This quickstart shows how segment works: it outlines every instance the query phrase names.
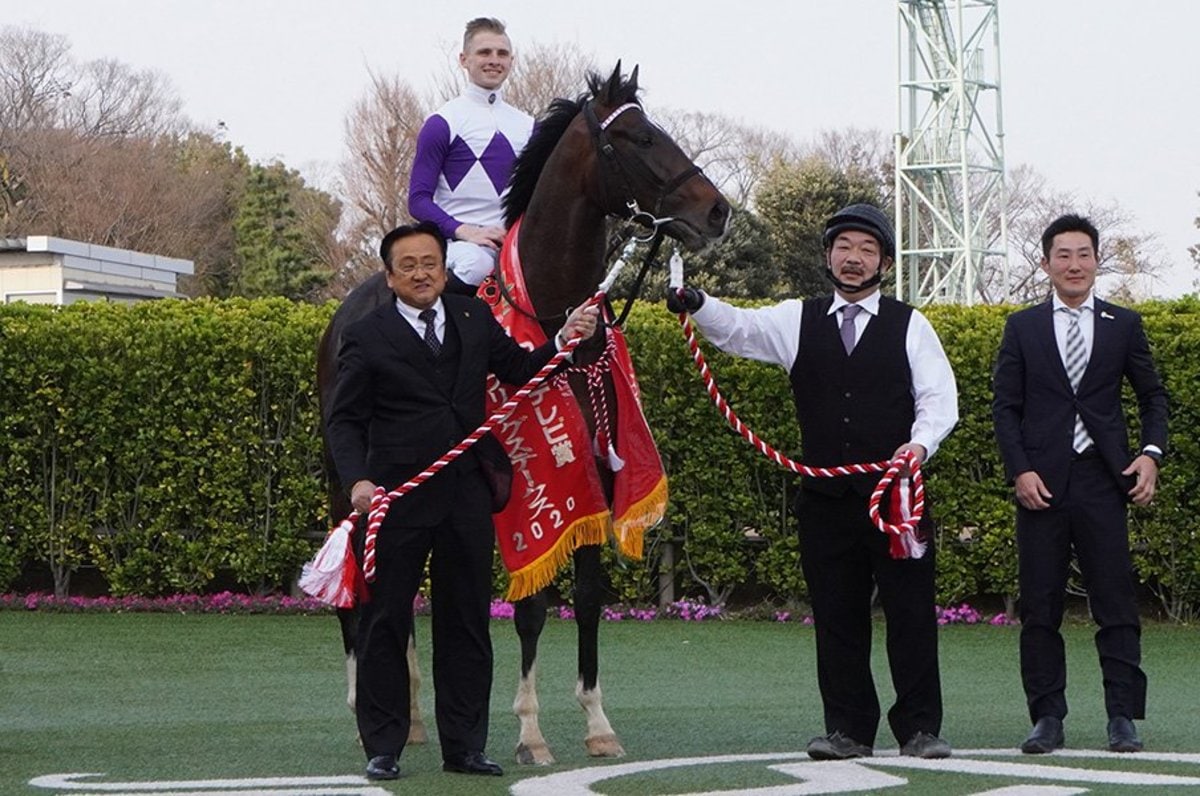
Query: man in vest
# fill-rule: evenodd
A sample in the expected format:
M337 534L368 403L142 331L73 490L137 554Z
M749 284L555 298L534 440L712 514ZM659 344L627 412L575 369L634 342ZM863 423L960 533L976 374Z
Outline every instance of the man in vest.
M408 210L415 220L436 223L448 244L447 262L450 292L474 294L476 288L493 270L505 233L501 203L517 154L522 151L532 132L533 118L505 102L501 90L513 66L513 50L503 22L482 16L467 23L459 61L468 81L461 95L447 102L426 120L418 136L409 187Z
M824 467L893 459L910 450L921 463L931 457L958 420L956 381L939 339L926 318L913 307L880 295L880 279L894 258L895 240L890 221L876 206L853 203L827 220L823 238L832 295L743 310L688 287L668 294L667 307L676 313L686 309L705 336L722 351L780 365L789 371L800 428L804 465ZM830 478L802 478L796 502L802 567L812 604L816 636L819 686L824 706L825 734L811 739L806 750L814 760L838 760L872 755L881 712L870 665L872 593L876 588L887 620L887 650L896 699L887 717L902 754L924 758L949 757L951 746L941 738L942 702L937 650L932 522L927 510L917 531L925 552L893 559L888 538L873 525L867 510L878 474Z

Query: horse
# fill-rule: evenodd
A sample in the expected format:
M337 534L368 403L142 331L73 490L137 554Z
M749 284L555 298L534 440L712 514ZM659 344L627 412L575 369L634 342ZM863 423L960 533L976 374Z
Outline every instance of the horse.
M577 306L592 296L605 272L609 218L630 220L673 238L688 250L698 250L722 238L732 217L729 202L668 134L648 118L638 98L638 68L625 78L619 61L608 79L593 73L587 76L588 91L575 99L556 99L539 118L533 135L517 158L504 201L505 221L510 228L520 217L520 253L527 289L539 323L549 339L559 330L570 307ZM585 746L591 757L619 757L625 753L603 710L598 674L598 636L603 580L600 545L589 544L571 553L575 572L574 609L578 640L578 676L575 695L587 715ZM515 755L519 764L548 765L555 760L539 728L535 674L538 640L547 618L548 596L544 590L514 603L514 622L521 646L521 669L514 709L521 726ZM378 273L353 290L331 320L318 351L318 387L323 410L331 402L334 362L341 329L379 304L394 299ZM568 378L591 434L597 429L585 377L571 372ZM602 332L576 349L574 363L582 367L599 360L605 350ZM354 615L339 610L349 674L353 678ZM330 467L331 503L336 518L349 512L346 495ZM598 468L606 495L612 497L612 474L599 459ZM420 726L413 682L414 733ZM410 672L416 672L410 639ZM611 379L603 391L612 399Z

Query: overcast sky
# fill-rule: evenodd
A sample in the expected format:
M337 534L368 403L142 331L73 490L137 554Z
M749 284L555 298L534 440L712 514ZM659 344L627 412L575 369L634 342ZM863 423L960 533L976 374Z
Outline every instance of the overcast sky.
M368 83L368 69L384 74L399 73L421 90L432 86L432 74L445 71L446 48L457 45L465 20L484 14L505 19L519 56L522 43L575 43L602 65L639 63L647 105L718 113L805 139L821 129L874 128L892 134L897 126L897 11L892 0L745 0L735 3L706 0L493 0L489 2L376 0L0 0L0 22L67 35L79 60L107 57L167 74L194 122L211 129L224 120L230 140L259 160L278 158L322 182L342 157L343 118ZM1055 187L1101 203L1118 202L1135 217L1135 228L1157 235L1172 268L1153 292L1166 297L1192 291L1196 273L1186 249L1200 240L1193 222L1200 213L1200 73L1195 56L1200 28L1200 3L1184 0L1000 0L1003 123L1008 167L1029 163Z

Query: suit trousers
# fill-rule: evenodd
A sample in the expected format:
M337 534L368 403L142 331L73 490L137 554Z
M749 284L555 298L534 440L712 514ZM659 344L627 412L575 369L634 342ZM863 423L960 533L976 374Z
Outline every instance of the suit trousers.
M413 621L412 604L423 577L427 558L430 564L435 715L443 758L485 750L494 659L489 631L494 532L490 511L490 493L479 470L460 476L454 504L438 525L412 528L403 524L405 501L420 499L420 487L394 503L376 541L377 576L370 588L370 601L363 603L358 635L356 709L359 732L368 759L381 754L399 754L405 745L410 727L409 671L405 652Z
M1128 536L1125 494L1100 457L1073 460L1064 496L1049 509L1033 511L1018 507L1016 524L1019 558L1020 667L1031 721L1047 716L1063 718L1067 715L1065 649L1060 631L1071 555L1074 550L1087 592L1090 612L1099 628L1094 639L1100 662L1108 717L1144 718L1147 680L1140 666L1140 628Z
M871 670L872 625L871 604L873 589L877 586L886 621L886 647L896 701L888 713L889 724L898 743L903 744L919 731L939 735L942 721L942 699L937 647L937 621L935 609L935 555L929 515L922 522L920 531L929 544L924 557L917 559L892 559L889 553L889 540L869 519L867 498L852 492L842 497L833 497L803 489L797 504L802 567L812 604L816 638L819 688L822 697L826 732L839 731L861 743L873 746L880 718L880 706Z

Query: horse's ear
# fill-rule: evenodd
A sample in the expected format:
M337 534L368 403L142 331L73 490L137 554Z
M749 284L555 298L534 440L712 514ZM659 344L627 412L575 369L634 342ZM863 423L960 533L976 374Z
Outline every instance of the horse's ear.
M606 95L605 100L610 103L615 102L620 85L621 77L621 61L618 60L615 68L606 85L605 90Z
M628 82L627 87L631 97L636 96L638 88L637 81L638 83L638 76L640 65L635 65L634 69L633 69Z

